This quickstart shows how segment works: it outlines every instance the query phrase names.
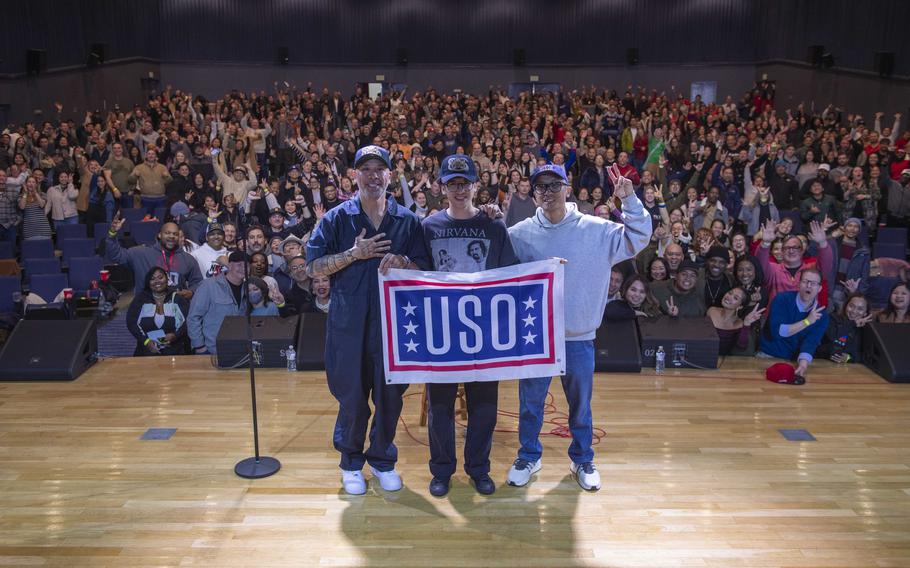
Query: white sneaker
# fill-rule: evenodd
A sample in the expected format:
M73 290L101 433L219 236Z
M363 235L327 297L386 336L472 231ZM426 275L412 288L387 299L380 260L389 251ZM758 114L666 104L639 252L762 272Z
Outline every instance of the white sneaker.
M377 470L371 466L371 471L374 477L379 480L381 488L386 491L399 491L402 487L402 482L398 473L394 470L383 472Z
M601 481L600 476L593 462L586 462L581 464L577 464L573 462L570 467L570 469L574 475L579 485L584 489L590 491L595 491L600 489L601 485Z
M507 480L508 485L520 487L525 485L529 482L532 475L540 471L542 465L540 460L533 462L518 458L513 463L508 473Z
M348 495L362 495L366 493L366 482L361 471L352 471L342 470L342 482L343 488Z

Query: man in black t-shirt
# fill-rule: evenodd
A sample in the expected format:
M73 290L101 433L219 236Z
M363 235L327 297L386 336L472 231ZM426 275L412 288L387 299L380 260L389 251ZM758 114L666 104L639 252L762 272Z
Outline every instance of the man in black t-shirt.
M426 218L422 225L425 240L437 271L462 272L474 272L518 264L518 259L513 251L506 227L502 220L494 220L472 205L478 178L475 165L467 155L453 154L442 161L439 181L448 200L448 208ZM465 469L480 494L489 495L495 491L495 485L489 475L490 465L489 457L497 413L498 381L478 381L464 384L468 413L468 424L465 445ZM454 404L458 389L457 384L427 384L429 403L428 427L431 456L429 465L433 478L429 487L431 494L438 497L446 494L457 463L455 437Z

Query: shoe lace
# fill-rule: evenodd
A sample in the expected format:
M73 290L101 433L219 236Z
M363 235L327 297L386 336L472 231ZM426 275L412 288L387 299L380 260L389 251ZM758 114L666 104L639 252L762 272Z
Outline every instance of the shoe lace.
M520 458L515 460L513 466L516 470L520 470L531 469L532 465L529 461Z
M586 474L592 474L594 473L596 468L595 467L592 462L586 462L582 464L580 464L579 469L585 473Z

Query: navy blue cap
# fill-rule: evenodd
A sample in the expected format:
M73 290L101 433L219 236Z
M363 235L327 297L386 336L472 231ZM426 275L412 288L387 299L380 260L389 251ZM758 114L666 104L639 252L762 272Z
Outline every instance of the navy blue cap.
M391 169L391 162L389 154L384 148L376 145L369 145L357 150L355 156L354 167L358 167L363 163L371 159L379 159L385 164L388 169Z
M531 175L529 181L533 184L539 176L546 173L550 173L558 177L564 183L569 184L568 179L564 167L560 165L551 164L547 164L537 168Z
M476 167L472 159L464 154L453 154L444 158L440 166L440 172L439 179L442 183L446 183L452 179L458 177L462 177L466 179L471 183L477 182L478 176Z

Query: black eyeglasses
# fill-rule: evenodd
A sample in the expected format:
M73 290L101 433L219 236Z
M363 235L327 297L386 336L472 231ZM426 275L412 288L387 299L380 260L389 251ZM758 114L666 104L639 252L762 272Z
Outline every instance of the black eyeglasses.
M448 183L443 185L446 190L455 192L456 191L468 191L472 188L472 183Z
M563 190L564 184L561 182L551 182L553 183L546 184L542 183L534 184L533 187L534 192L539 194L552 193L558 193Z

